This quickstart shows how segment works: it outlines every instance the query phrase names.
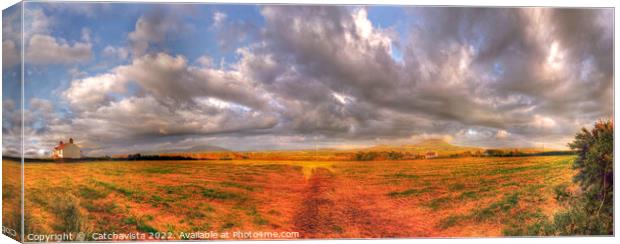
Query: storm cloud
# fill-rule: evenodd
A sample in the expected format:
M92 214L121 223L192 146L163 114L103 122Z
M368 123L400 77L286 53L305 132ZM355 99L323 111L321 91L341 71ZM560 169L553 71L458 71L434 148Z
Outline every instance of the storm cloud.
M406 26L379 25L369 18L373 7L338 6L259 6L260 23L251 23L220 11L201 13L192 12L192 16L203 14L210 24L183 23L179 15L157 9L139 16L132 30L125 32L126 46L105 45L104 55L128 60L106 70L70 80L56 102L32 97L25 119L35 146L44 150L61 138L73 136L93 155L99 155L209 145L241 150L329 147L361 146L389 143L403 144L430 137L447 138L456 144L489 147L523 147L542 146L563 148L579 128L613 116L613 9L394 7L402 9ZM207 52L198 56L166 48L170 36L196 28L215 33L213 42L217 49L235 58L220 59ZM66 50L53 56L80 54L87 59L91 46L87 40L55 43ZM131 55L111 55L116 50L131 50ZM38 119L26 117L37 113L51 115ZM46 43L53 44L52 32L44 32L49 39ZM65 64L73 60L68 57L55 59ZM199 44L209 40L191 40Z

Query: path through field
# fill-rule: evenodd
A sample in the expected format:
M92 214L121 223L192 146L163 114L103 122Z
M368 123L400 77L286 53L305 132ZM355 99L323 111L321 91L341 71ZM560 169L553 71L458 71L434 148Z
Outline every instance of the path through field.
M334 176L330 171L324 168L315 168L308 180L307 186L303 195L303 199L301 203L300 209L294 220L295 229L299 231L302 237L307 238L315 237L327 233L334 231L332 227L336 225L336 220L333 219L334 215L334 202L327 198L326 193L328 191L333 187L332 181Z
M351 238L358 236L362 236L370 238L391 237L396 237L404 231L392 231L387 228L389 226L403 226L395 221L387 219L385 213L377 209L377 212L367 209L371 206L364 200L368 200L367 196L362 195L357 192L352 192L352 197L340 194L335 191L340 183L333 172L325 168L315 168L309 178L302 202L294 221L296 231L299 231L302 238L326 238L342 236L345 227L350 230L355 230L355 235L348 236Z

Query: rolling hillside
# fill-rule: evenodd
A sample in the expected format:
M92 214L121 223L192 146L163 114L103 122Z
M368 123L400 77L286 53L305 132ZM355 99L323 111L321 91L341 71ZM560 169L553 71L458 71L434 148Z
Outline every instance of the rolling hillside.
M468 151L472 152L479 151L484 151L484 148L472 147L466 147L454 145L447 142L441 139L428 139L415 144L409 145L379 145L361 150L364 151L394 151L412 153L421 154L429 151L433 151L437 152L441 154L451 154L462 153Z
M453 145L441 139L428 139L414 144L398 145L378 145L366 148L350 149L330 149L326 148L320 149L290 150L258 151L247 151L243 152L233 151L213 146L209 146L208 150L201 149L196 151L188 150L177 151L171 150L160 152L159 155L166 156L180 156L211 160L239 160L246 159L255 160L314 161L338 161L359 160L361 154L371 155L372 160L402 160L423 158L425 153L430 152L436 152L440 158L453 157L482 156L488 149L499 154L508 154L512 152L517 152L527 154L541 153L544 150L533 148L507 148L489 149L478 147L472 147Z

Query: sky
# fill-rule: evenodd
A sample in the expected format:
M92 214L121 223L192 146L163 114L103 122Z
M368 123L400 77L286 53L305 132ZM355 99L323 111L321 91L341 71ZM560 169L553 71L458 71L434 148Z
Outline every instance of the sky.
M457 145L488 147L539 147L564 149L581 127L590 127L598 119L612 119L613 113L613 9L424 7L406 6L362 6L105 3L51 3L29 2L24 4L24 32L21 40L19 11L14 8L3 11L3 154L19 153L18 136L19 114L20 46L24 45L24 154L29 157L47 157L58 141L72 137L87 156L95 156L219 147L234 150L260 150L364 147L379 144L411 144L428 138L441 138Z

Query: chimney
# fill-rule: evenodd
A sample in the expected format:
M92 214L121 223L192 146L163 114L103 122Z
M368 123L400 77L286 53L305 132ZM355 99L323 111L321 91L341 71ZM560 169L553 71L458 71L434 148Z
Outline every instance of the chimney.
M70 138L69 141L70 144L73 144L74 140L73 142L73 138Z

